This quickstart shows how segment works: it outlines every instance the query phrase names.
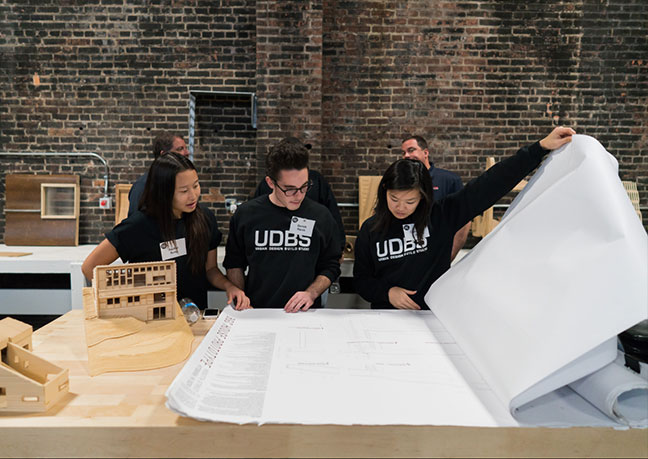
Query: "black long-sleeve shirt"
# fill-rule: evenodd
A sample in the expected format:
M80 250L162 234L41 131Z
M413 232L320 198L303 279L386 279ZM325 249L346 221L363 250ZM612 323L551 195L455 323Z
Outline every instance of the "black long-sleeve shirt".
M323 206L306 197L299 208L293 211L277 206L271 202L268 195L264 195L242 204L231 218L224 265L226 269L239 268L244 270L249 267L245 287L245 291L253 307L282 308L297 291L305 291L319 274L333 281L339 276L341 250L335 238L336 224L328 210ZM294 217L307 219L313 222L311 235L294 233L290 231ZM321 303L319 297L312 307L319 307Z
M411 217L401 220L393 218L386 234L380 234L371 230L376 216L369 217L362 225L355 244L354 283L357 292L376 309L393 308L388 299L389 289L396 286L417 292L410 297L423 309L429 309L423 299L432 283L449 269L453 239L456 231L496 202L539 165L547 151L537 143L521 148L516 154L500 162L466 185L462 190L433 203L426 234L422 243L418 244L411 234L412 221Z

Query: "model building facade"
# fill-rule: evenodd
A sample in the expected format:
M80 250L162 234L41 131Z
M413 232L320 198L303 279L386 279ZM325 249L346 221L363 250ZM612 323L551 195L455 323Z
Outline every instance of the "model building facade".
M0 321L0 352L2 357L0 364L0 411L39 412L45 411L63 397L69 391L69 379L68 370L59 367L32 353L32 326L10 318L5 318Z
M176 266L174 260L165 262L133 263L122 265L100 266L94 267L93 286L96 310L98 318L105 318L131 316L143 321L176 318Z

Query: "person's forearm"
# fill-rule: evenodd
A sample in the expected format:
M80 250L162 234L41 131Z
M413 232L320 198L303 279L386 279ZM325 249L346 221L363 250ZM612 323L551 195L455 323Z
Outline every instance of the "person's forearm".
M218 267L213 267L206 271L206 276L208 281L215 287L222 290L226 290L234 285L220 270Z
M99 265L108 265L115 261L119 256L115 248L108 239L104 239L86 258L83 263L81 269L85 277L90 281L92 281L94 268Z
M327 277L319 274L313 282L306 290L312 296L313 300L320 296L331 284L331 280Z
M456 232L453 240L453 244L451 256L451 261L454 260L457 255L462 248L465 244L470 228L471 223L469 222Z
M245 280L243 270L240 268L234 268L230 269L227 269L227 279L233 283L237 287L243 290L245 285Z

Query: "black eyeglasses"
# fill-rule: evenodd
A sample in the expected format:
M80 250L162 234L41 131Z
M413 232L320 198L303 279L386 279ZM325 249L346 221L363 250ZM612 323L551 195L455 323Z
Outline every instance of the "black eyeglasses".
M312 182L310 181L306 182L305 184L298 188L292 188L284 189L280 186L278 184L276 180L272 179L276 187L280 189L285 195L290 197L294 196L299 192L300 192L305 194L312 186Z

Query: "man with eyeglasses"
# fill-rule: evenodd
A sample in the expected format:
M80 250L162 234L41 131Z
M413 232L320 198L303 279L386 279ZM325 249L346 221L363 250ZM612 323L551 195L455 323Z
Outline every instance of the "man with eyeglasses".
M340 252L344 250L346 243L346 238L343 223L336 199L329 184L323 176L318 172L309 168L308 171L308 178L312 185L308 190L306 194L307 197L321 204L327 208L336 222L337 228L337 239L340 245ZM272 191L264 178L258 185L254 195L255 198L263 195L270 194ZM308 151L309 146L302 143L298 138L292 137L288 137L281 140L281 142L288 143L293 143L299 146L303 144Z
M266 182L272 193L257 197L241 205L231 219L224 263L228 278L236 285L245 291L252 307L284 308L288 313L321 306L320 296L340 274L341 247L336 238L337 228L335 221L326 207L306 197L307 192L313 184L309 179L308 150L299 142L281 141L271 149L266 159Z
M460 191L463 187L462 181L458 175L450 171L435 167L433 162L430 161L429 156L428 144L423 137L416 135L411 135L402 140L401 151L402 157L408 159L415 159L423 163L428 170L432 180L433 190L433 198L438 201L450 194ZM470 228L470 222L455 233L450 261L454 260L459 251L465 244Z
M164 131L155 136L153 141L153 145L152 149L154 158L156 158L163 154L171 152L179 154L189 158L189 152L185 142L181 136L173 134L169 132ZM140 198L144 190L148 175L148 171L138 178L132 186L129 192L129 205L128 216L135 212L138 208Z

